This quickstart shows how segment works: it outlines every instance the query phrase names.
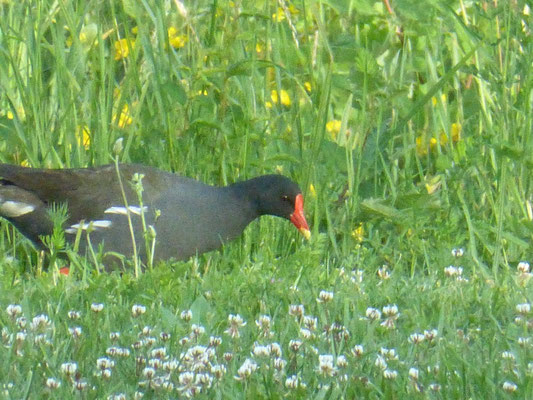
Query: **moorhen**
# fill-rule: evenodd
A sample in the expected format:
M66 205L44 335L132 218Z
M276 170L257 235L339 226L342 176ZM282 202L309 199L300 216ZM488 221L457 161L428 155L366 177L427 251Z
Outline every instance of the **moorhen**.
M124 193L120 185L115 164L92 168L74 169L36 169L0 163L0 215L9 221L24 235L37 245L42 246L41 236L52 234L54 225L49 212L55 204L66 204L68 212L64 228L66 240L72 244L80 233L79 251L83 254L87 251L87 235L96 252L100 247L104 253L113 252L128 256L133 255L132 229L140 258L146 255L142 218L146 221L144 227L153 227L156 235L154 261L171 259L182 260L220 247L223 243L239 236L250 222L263 215L273 215L289 219L307 239L311 235L303 211L303 196L297 184L282 175L266 175L223 187L210 186L201 182L147 166L132 164L118 164ZM142 174L142 208L138 201L139 195L131 183L135 174ZM103 264L110 268L114 263L105 255Z

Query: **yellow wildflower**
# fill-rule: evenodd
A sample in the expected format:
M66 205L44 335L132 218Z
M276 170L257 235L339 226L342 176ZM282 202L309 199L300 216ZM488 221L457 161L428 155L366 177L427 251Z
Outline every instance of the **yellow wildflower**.
M27 159L23 159L20 163L21 166L26 167L30 167L30 164L28 160Z
M131 124L133 120L130 113L128 104L124 104L124 105L118 117L118 120L117 125L121 128L123 128ZM113 118L113 122L115 122L118 116L114 115Z
M432 194L434 193L441 187L442 183L440 176L436 176L429 179L426 181L425 186L427 193L431 195Z
M118 61L124 58L127 58L131 50L132 51L133 50L135 45L135 41L130 41L127 39L121 39L118 41L116 41L114 45L115 49L115 55L114 59Z
M455 143L461 140L461 135L462 127L460 123L452 123L451 127L451 131L452 141Z
M428 149L424 139L422 136L418 136L416 139L416 151L419 156L423 156L427 154L428 153Z
M363 241L364 237L364 228L362 223L360 223L352 232L351 234L354 239L359 243Z
M309 190L310 196L314 198L315 196L316 198L316 191L315 186L311 183L309 186Z
M283 89L279 92L279 96L277 90L272 90L271 93L271 99L274 104L279 104L280 102L283 106L287 106L287 107L291 105L291 100L289 95L287 91Z
M274 22L280 22L284 20L285 20L286 17L284 11L281 7L278 7L276 12L273 15L272 13L272 18Z
M308 93L311 92L312 87L310 82L309 81L305 81L307 82L304 82L304 87L305 89Z
M89 149L91 141L90 132L89 128L86 126L77 126L76 132L75 133L78 143L81 148L82 145L85 149Z
M8 119L12 120L14 119L14 115L12 111L10 110L8 110L7 113L7 115L6 115Z
M437 106L438 102L438 101L437 97L433 96L431 100L434 107ZM442 94L441 96L441 100L444 104L446 101L446 94Z
M334 119L335 120L328 121L326 124L326 130L330 135L330 136L334 141L336 140L341 128L342 122L342 121Z
M131 28L131 33L135 35L139 34L138 33L138 26L134 26L136 27Z
M255 47L256 51L256 53L261 54L262 54L262 53L264 49L264 48L263 44L262 44L258 42L257 42Z
M185 35L178 35L178 30L174 27L170 27L167 32L168 34L168 39L171 46L175 48L180 48L184 47L188 39L189 38Z

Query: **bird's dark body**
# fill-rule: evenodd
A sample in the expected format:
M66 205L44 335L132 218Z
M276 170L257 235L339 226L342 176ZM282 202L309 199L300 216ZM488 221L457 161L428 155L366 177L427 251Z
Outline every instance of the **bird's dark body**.
M133 189L131 182L135 173L142 174L142 197L145 226L153 226L156 233L155 261L173 258L180 260L220 247L223 242L236 238L252 220L263 214L277 215L288 219L295 205L276 204L272 209L271 202L278 203L278 197L294 197L301 191L296 184L283 176L271 175L257 178L225 187L210 186L194 180L146 166L133 164L119 164L119 170L128 205L134 212L129 212L138 253L142 258L146 253L138 194ZM55 170L26 168L7 164L0 164L0 215L8 220L37 245L41 244L40 236L52 234L53 226L49 211L53 204L66 204L69 218L64 225L67 240L73 244L79 229L82 233L79 252L84 253L87 249L87 230L79 227L92 221L94 225L89 228L91 244L97 249L101 245L104 253L113 252L128 256L132 255L133 243L121 187L115 165L92 168ZM265 185L275 192L273 200L263 194ZM278 185L281 195L276 192Z

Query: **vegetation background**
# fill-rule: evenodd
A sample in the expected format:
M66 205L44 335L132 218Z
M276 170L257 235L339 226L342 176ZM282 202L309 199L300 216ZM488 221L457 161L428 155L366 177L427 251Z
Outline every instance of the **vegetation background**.
M251 225L240 240L191 261L160 265L136 278L132 273L98 274L88 259L72 258L70 277L58 276L57 268L43 269L48 261L5 221L0 231L0 322L2 326L0 372L3 398L283 398L473 398L533 398L532 297L529 264L533 229L532 190L533 45L531 11L527 1L361 0L156 1L44 0L36 2L0 0L0 161L36 167L62 168L109 164L116 139L125 138L120 161L150 164L220 186L272 171L293 177L304 189L312 239L305 243L285 221L268 217Z

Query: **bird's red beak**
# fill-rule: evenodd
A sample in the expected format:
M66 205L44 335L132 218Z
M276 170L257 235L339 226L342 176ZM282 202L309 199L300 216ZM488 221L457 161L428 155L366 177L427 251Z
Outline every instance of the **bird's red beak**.
M295 201L295 207L294 211L290 216L290 220L294 225L306 239L309 239L311 235L307 222L304 215L303 208L303 194L297 194Z

